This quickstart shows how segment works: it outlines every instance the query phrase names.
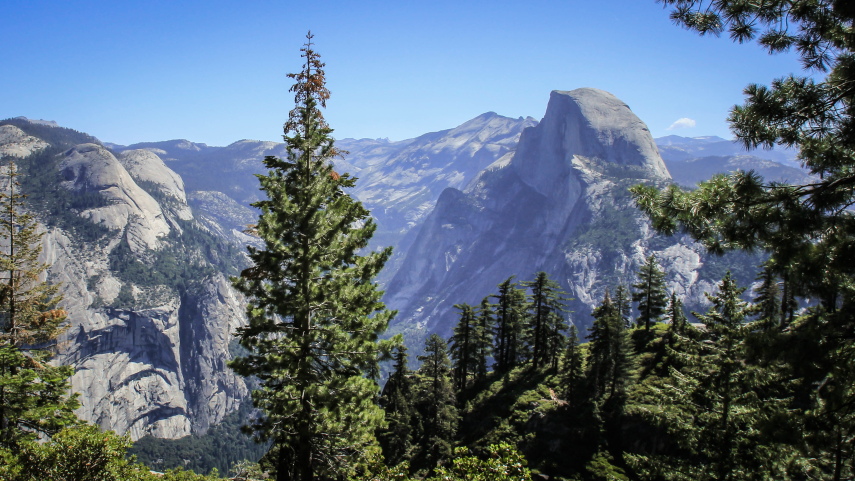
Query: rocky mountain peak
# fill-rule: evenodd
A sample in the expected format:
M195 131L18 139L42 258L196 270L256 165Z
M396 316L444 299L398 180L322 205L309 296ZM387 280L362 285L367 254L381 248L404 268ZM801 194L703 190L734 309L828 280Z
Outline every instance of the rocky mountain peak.
M544 118L535 128L523 132L513 165L523 181L545 195L562 191L555 185L567 178L574 164L615 164L633 169L652 179L668 179L670 176L647 126L634 114L626 104L610 93L595 88L582 88L570 91L552 91Z

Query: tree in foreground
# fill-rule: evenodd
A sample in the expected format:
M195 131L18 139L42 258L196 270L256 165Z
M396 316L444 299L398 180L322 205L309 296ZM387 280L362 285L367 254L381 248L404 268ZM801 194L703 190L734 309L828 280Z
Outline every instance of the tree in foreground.
M0 447L16 449L22 441L34 439L40 435L52 435L64 427L78 422L72 411L78 407L76 397L68 397L69 385L68 378L74 373L70 366L54 366L48 363L52 353L45 349L35 349L33 345L43 348L50 347L62 330L62 324L66 317L65 311L56 307L60 299L57 293L58 287L39 280L48 267L38 259L42 249L41 238L35 218L24 210L24 197L21 193L16 165L12 161L6 168L7 184L0 194L0 236L4 241L0 253Z
M777 410L785 410L789 399L770 395L773 391L774 375L761 367L746 362L748 334L757 326L744 323L753 310L740 296L742 291L728 273L718 286L718 295L706 295L713 305L705 315L696 314L704 327L698 336L682 336L673 353L679 360L680 369L673 369L664 386L650 388L658 394L652 397L658 404L635 407L639 412L667 432L675 447L660 455L634 456L639 468L648 479L702 480L784 479L793 450L776 444L764 435L763 424Z
M739 0L661 0L672 8L672 20L699 33L718 35L727 31L736 42L755 41L771 53L794 49L811 75L791 75L774 80L770 86L748 85L744 105L733 108L728 119L737 138L747 149L780 145L798 148L800 161L818 180L802 185L766 182L752 171L712 178L691 192L672 187L660 191L652 187L633 187L637 205L649 215L655 228L666 235L685 230L715 254L734 249L763 249L775 260L774 271L782 281L781 326L787 326L782 340L789 349L766 349L767 361L784 361L798 386L796 410L810 419L829 419L829 425L793 422L802 416L789 416L789 423L803 440L803 457L815 465L818 476L836 480L849 478L855 468L850 441L855 430L855 374L851 371L855 320L851 315L855 293L855 198L855 36L851 35L855 14L855 3L847 0L800 0L747 2ZM794 297L810 298L814 305L806 315L795 317Z
M296 104L284 126L287 158L265 157L268 174L258 176L267 199L252 204L261 211L256 230L265 245L264 249L248 248L253 265L234 281L236 288L248 297L248 325L238 330L241 343L250 353L231 362L234 370L245 376L257 376L262 386L253 393L253 402L265 415L252 427L259 439L272 441L276 479L301 481L344 476L363 452L376 449L375 430L382 424L383 412L374 402L379 389L375 380L380 352L392 345L377 340L393 315L380 301L382 293L372 281L390 254L390 249L359 256L377 228L366 209L343 191L354 186L355 178L334 172L332 162L339 154L321 110L329 97L322 62L313 47L311 32L302 50L304 62L301 72L291 75Z

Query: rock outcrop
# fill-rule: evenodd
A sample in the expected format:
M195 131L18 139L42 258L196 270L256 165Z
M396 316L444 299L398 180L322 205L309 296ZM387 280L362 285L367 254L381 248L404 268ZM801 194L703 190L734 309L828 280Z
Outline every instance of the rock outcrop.
M157 249L159 245L158 239L168 234L170 229L160 205L144 190L138 186L128 172L111 153L102 146L94 144L82 144L67 150L59 166L62 181L60 186L82 195L96 194L105 200L105 205L84 210L79 214L93 223L115 231L124 232L131 247L135 252L141 252L147 249Z
M25 133L19 128L13 125L2 125L0 128L0 157L7 156L23 158L47 147L48 143L36 137L30 136Z
M59 361L76 367L70 382L80 401L79 417L136 439L145 435L173 438L204 432L247 399L246 383L227 368L235 329L245 322L244 301L232 288L220 265L212 265L217 253L201 250L200 245L215 251L219 246L213 237L204 237L207 226L196 222L187 201L182 179L150 151L127 151L118 158L100 144L86 143L67 148L52 159L42 159L45 179L57 179L54 188L69 193L58 197L77 207L58 213L52 210L33 212L44 224L42 261L50 265L46 279L60 284L69 325L59 344ZM33 153L32 145L49 146L43 140L13 131L8 125L0 127L15 134L0 139L2 152ZM94 226L97 239L82 239L76 229L80 222L63 222L56 214Z

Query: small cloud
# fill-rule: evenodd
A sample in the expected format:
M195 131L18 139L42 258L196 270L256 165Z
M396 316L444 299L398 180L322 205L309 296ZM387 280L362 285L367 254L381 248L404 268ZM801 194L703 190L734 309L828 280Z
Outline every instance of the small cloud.
M692 119L688 118L680 118L668 127L667 130L673 130L687 128L692 128L696 126L696 121Z

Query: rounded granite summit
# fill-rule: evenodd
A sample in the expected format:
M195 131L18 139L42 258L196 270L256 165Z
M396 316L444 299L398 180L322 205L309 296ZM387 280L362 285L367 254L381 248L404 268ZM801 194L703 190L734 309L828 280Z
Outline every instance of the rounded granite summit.
M669 179L670 175L662 159L646 124L634 114L626 104L611 93L596 88L581 88L569 91L552 90L544 118L534 129L530 129L522 136L514 162L523 177L533 181L541 174L547 178L554 178L558 171L569 169L574 157L600 162L637 167L650 179Z

